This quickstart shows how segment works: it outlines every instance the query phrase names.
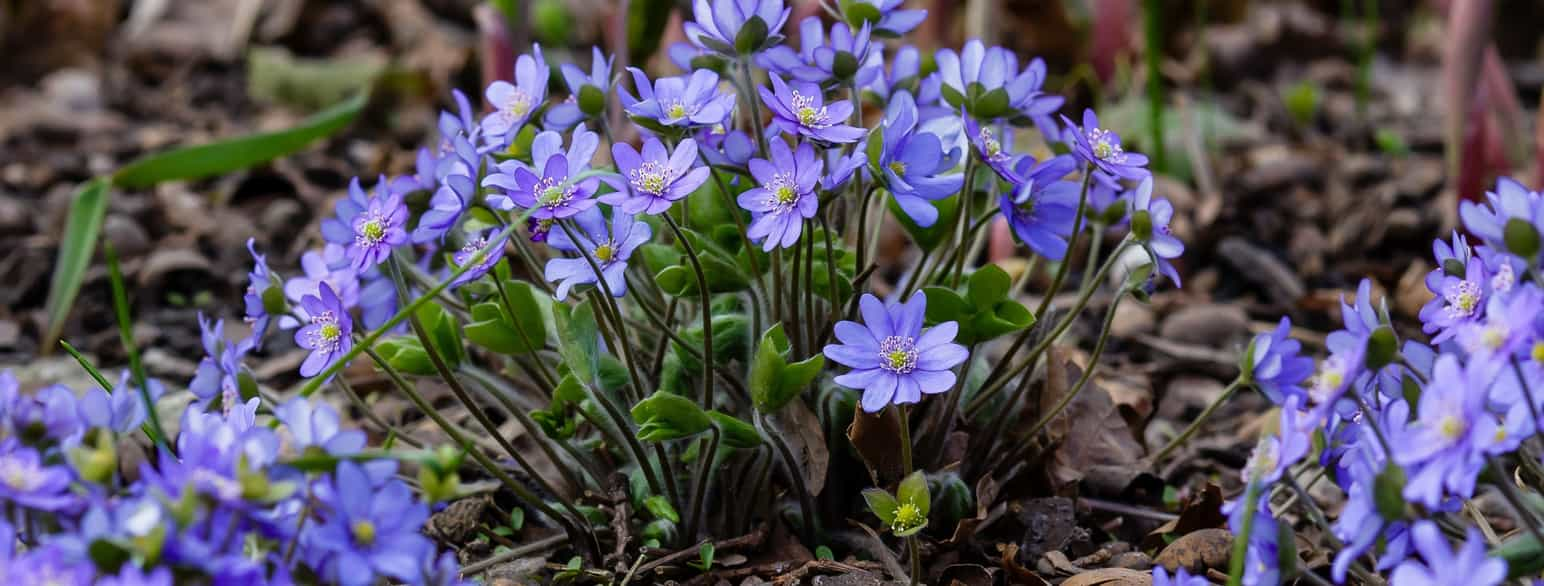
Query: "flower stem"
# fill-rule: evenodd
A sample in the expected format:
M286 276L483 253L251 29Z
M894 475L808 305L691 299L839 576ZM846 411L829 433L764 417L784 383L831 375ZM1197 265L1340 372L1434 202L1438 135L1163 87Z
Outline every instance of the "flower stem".
M696 276L699 291L702 317L703 341L703 363L701 388L699 401L703 409L712 409L713 374L713 341L711 295L704 270L701 265L696 251L679 226L668 214L662 214L666 222L685 251Z
M701 521L701 509L705 500L710 478L713 468L712 462L716 456L721 437L721 433L717 425L710 425L709 430L711 434L710 439L706 441L706 452L699 450L699 461L696 473L697 477L696 485L692 493L690 506L687 515L686 530L683 538L688 542L695 540Z
M974 202L975 179L977 158L973 149L967 149L967 159L964 171L965 175L963 188L959 195L961 199L957 210L958 216L956 229L958 237L952 259L956 259L952 267L953 273L952 287L959 287L968 254L966 250L970 245L970 233L969 229ZM948 266L944 266L945 276L952 269Z
M766 432L765 427L775 427L766 422L765 414L759 411L754 411L753 418L759 431L770 440L780 457L784 470L800 501L803 537L806 544L815 544L816 523L813 497L808 489L804 476L792 451L778 428L771 433Z
M1155 463L1164 459L1189 440L1212 414L1224 403L1228 400L1240 389L1249 385L1240 379L1236 379L1226 387L1220 395L1209 404L1197 418L1178 436L1173 439L1152 457L1151 461Z
M905 476L911 474L913 467L909 417L910 413L910 406L906 404L897 405L901 446L902 469ZM905 537L909 549L910 566L910 583L914 586L919 584L921 573L921 564L919 546L916 534Z
M1087 201L1087 197L1090 189L1093 176L1092 169L1085 167L1084 177L1080 191L1079 201L1075 215L1073 231L1066 250L1071 251L1076 249L1077 241L1081 234ZM1062 258L1050 287L1045 294L1035 313L1037 320L1044 318L1052 301L1063 285L1068 272L1071 258Z
M1251 482L1247 487L1244 497L1244 518L1242 531L1234 540L1229 567L1229 576L1226 586L1241 586L1244 575L1249 542L1254 526L1258 501L1258 489L1255 483Z
M752 118L750 122L755 137L761 153L764 157L768 152L768 144L762 126L762 116L759 95L753 92L755 87L748 58L742 58L737 61L744 85L744 94L749 104Z

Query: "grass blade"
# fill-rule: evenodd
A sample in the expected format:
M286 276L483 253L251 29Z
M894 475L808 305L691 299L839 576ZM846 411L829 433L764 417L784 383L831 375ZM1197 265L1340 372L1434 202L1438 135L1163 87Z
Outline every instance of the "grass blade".
M115 250L110 243L104 243L104 251L108 267L113 297L113 303L119 329L121 342L128 357L132 381L140 393L146 408L151 439L160 447L170 449L153 400L150 395L145 372L133 336L132 329L133 323L125 286Z
M62 331L63 325L75 301L94 252L106 211L110 182L104 178L97 178L82 186L71 203L66 227L56 260L46 307L48 324L39 353L45 355L51 352Z
M113 386L98 369L97 369L74 347L66 341L61 340L60 344L101 387L110 394L113 390Z
M309 117L293 128L280 131L243 136L208 144L181 148L143 157L118 170L112 178L114 184L132 188L146 187L163 181L195 179L238 170L298 151L314 141L332 134L349 125L357 116L367 102L368 92L361 92L353 97Z

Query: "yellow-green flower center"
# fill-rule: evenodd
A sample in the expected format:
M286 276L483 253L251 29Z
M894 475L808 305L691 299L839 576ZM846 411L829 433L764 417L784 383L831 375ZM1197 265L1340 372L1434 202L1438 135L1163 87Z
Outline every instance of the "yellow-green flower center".
M616 251L612 244L608 242L609 243L603 243L597 246L594 251L594 255L599 262L604 263L609 262L614 258Z
M906 374L915 370L919 356L919 353L915 346L915 338L903 336L890 336L882 340L879 348L880 368L899 374Z
M926 518L922 513L920 507L913 502L909 501L899 505L896 510L892 526L893 531L903 531L915 528L925 523Z
M1093 155L1100 160L1120 163L1125 160L1125 154L1115 135L1106 129L1094 128L1085 132Z
M680 102L676 102L669 107L667 111L668 117L677 119L688 117L688 111L684 104Z
M821 128L829 125L829 115L825 107L816 107L815 98L810 96L804 96L798 91L793 92L792 108L799 122L803 126L815 128Z
M335 323L326 323L320 329L320 335L322 339L329 342L333 342L337 340L341 337L341 329L339 325Z
M1458 440L1466 430L1466 425L1462 419L1453 415L1447 415L1441 419L1438 428L1440 435L1447 440L1454 441Z
M1531 349L1530 356L1534 362L1544 364L1544 341L1540 341L1535 343Z
M669 185L671 179L669 168L655 161L647 161L629 172L629 181L634 190L650 195L662 195Z
M522 89L516 88L509 98L504 104L500 105L500 109L506 111L514 117L518 118L523 117L530 112L532 104L532 99L530 95Z
M362 245L369 246L379 243L384 239L386 229L384 223L378 218L372 218L362 223L359 228L356 240Z
M889 169L898 176L904 176L907 170L907 167L905 163L900 161L894 161L889 164Z
M355 540L359 543L365 545L371 545L375 541L376 535L376 528L372 522L368 520L360 520L353 523L351 527L351 531Z
M773 190L777 203L784 205L792 205L798 200L798 194L793 186L785 184L779 186Z

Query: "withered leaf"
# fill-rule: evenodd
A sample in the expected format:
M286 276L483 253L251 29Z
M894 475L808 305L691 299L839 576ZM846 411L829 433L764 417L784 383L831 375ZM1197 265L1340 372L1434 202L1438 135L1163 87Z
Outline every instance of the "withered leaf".
M1193 574L1204 572L1208 568L1223 568L1228 564L1234 539L1232 534L1227 529L1211 528L1192 532L1182 536L1162 550L1155 559L1155 563L1171 571L1184 567Z

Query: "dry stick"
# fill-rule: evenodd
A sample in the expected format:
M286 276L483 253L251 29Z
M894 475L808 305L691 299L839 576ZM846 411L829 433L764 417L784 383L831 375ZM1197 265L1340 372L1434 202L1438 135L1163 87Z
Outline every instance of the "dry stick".
M501 467L489 458L454 425L429 404L417 390L408 383L397 370L388 363L371 347L365 346L363 350L409 398L414 404L481 465L489 473L493 475L507 488L527 504L564 527L568 539L580 542L577 538L583 536L589 539L583 540L589 553L598 558L599 546L594 535L557 510L512 477Z
M446 383L456 397L486 431L545 491L558 497L567 509L578 518L584 517L570 500L557 495L562 494L543 477L537 473L536 468L498 431L497 426L474 400L441 355L416 312L408 316L410 326L420 340L426 355L438 374ZM400 298L408 298L406 284L403 279L398 261L395 257L390 257L387 262L389 273L397 287ZM565 480L577 492L582 490L582 486L571 472L559 466Z
M557 547L568 540L567 535L556 535L517 547L495 556L464 566L461 570L460 574L463 578L475 576L487 570L516 559Z

